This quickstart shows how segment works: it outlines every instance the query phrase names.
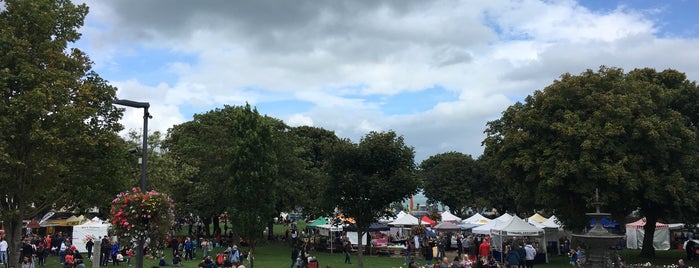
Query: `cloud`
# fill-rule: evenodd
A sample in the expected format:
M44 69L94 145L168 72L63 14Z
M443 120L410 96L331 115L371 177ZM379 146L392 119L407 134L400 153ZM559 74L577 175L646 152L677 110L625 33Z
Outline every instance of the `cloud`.
M277 104L291 106L274 115L292 125L312 125L333 130L340 136L358 140L369 131L395 130L417 149L419 161L433 154L455 150L479 156L486 122L497 118L506 107L550 83L564 73L577 73L600 66L674 68L687 72L691 80L699 76L699 55L696 38L663 38L654 16L668 10L660 9L651 11L624 6L606 10L594 10L582 5L587 2L526 0L516 1L388 1L372 0L350 1L186 1L100 1L88 0L91 9L80 45L91 56L98 71L119 88L119 97L152 101L155 126L162 130L191 118L192 113L207 111L226 104L237 105L247 103L261 107ZM389 99L415 91L427 101L433 99L430 109L391 109L410 112L391 114L379 99ZM439 87L454 93L455 99L429 98L429 88ZM139 124L135 115L122 120ZM141 70L142 62L151 63L150 70Z

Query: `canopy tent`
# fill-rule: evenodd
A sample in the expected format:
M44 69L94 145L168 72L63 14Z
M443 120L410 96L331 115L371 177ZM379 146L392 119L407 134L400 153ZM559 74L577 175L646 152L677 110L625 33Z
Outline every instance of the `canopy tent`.
M457 231L461 230L461 227L458 226L452 222L444 221L431 228L434 230L446 232L451 231Z
M546 241L547 251L556 254L562 254L559 239L567 236L566 231L562 229L562 225L556 216L554 214L546 220L540 223L534 220L529 220L528 223L536 227L544 230L544 241Z
M389 223L396 220L397 219L402 217L407 214L406 212L402 211L400 211L395 217L391 217L385 216L387 217L381 217L378 221L378 222L383 223Z
M502 243L505 237L538 237L540 245L545 245L544 230L536 227L526 222L522 219L515 215L507 222L505 222L495 227L490 230L494 240L492 241L500 253L504 255L502 248ZM536 255L542 254L548 263L546 251L546 247L539 247L544 252L538 251ZM500 259L502 260L502 255Z
M627 248L632 249L638 249L642 248L645 230L644 229L647 219L643 218L631 223L626 224L626 228ZM653 246L655 250L670 250L670 238L669 227L667 224L656 222L655 230L653 238Z
M503 224L503 222L499 220L491 220L489 223L476 227L472 229L472 233L479 234L490 234L491 229Z
M94 241L99 239L102 237L108 236L109 223L105 223L101 220L96 217L91 220L79 225L73 226L72 241L76 248L80 252L85 252L87 251L85 246L89 239Z
M423 215L421 219L422 222L426 224L429 224L429 226L435 226L436 222L428 217L427 215Z
M483 225L486 224L491 221L491 220L485 217L479 213L477 213L466 219L462 220L462 223L471 224Z
M69 225L76 225L80 224L80 219L74 215L71 216L65 220L66 224Z
M515 215L510 221L500 225L496 226L491 229L491 234L502 236L540 236L544 234L544 231L540 228L538 228L526 222L522 219Z
M456 224L462 229L460 230L470 230L476 227L481 226L481 224L465 223L461 222L463 223Z
M541 223L544 227L545 228L552 228L559 229L563 227L563 226L559 219L554 215L553 215L550 217L545 221Z
M386 231L390 230L389 226L385 224L376 222L377 223L372 223L367 230L367 231L371 232ZM344 230L349 231L358 231L357 227L354 223L345 227L344 226Z
M316 228L322 225L326 225L329 224L329 220L325 217L319 217L309 224L306 225L306 227L311 228Z
M498 220L502 222L509 222L512 218L513 216L509 214L505 213L495 219Z
M441 213L441 221L444 222L460 222L462 219L452 214L452 213L448 211L445 211Z
M533 214L535 215L530 216L527 220L529 223L534 222L541 223L547 220L547 218L543 216L538 213Z
M400 217L393 221L388 223L388 225L395 226L416 226L420 224L418 219L415 217L411 215L406 213L406 214L401 217Z

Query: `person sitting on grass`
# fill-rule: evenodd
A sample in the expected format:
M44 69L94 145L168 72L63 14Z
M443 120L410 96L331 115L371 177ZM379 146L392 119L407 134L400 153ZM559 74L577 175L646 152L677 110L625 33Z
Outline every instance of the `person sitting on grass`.
M167 263L164 257L161 257L159 261L159 265L157 265L161 267L165 266L169 266L171 265Z
M183 265L180 257L179 254L176 254L173 258L173 264L171 265L176 266L181 266Z

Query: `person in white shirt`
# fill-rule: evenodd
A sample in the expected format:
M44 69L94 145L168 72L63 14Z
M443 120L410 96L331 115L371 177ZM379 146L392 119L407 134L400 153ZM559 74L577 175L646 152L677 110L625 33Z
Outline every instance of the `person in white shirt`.
M532 268L534 263L534 261L536 254L536 250L532 245L530 241L528 241L525 247L525 263L527 268Z
M8 245L7 241L3 238L0 238L0 263L7 265L8 263L8 257L7 253Z

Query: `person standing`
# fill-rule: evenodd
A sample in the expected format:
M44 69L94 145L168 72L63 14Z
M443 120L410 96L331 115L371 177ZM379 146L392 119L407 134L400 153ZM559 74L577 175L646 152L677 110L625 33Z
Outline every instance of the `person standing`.
M345 240L344 253L345 251L345 263L347 264L351 264L350 256L352 248L352 245L349 240Z
M688 267L685 263L683 259L679 259L678 262L678 266L675 268L686 268Z
M505 260L505 264L506 268L509 268L518 267L520 263L520 258L519 254L516 249L513 249L509 246L507 246L506 249L507 250Z
M487 262L487 258L490 254L490 249L489 240L487 239L483 239L483 240L479 246L478 254L478 258L481 259L485 259Z
M299 252L295 245L294 247L293 245L291 255L291 264L290 268L294 268L294 267L297 263L299 256Z
M696 242L695 244L694 240L688 240L685 244L686 256L687 260L693 260L695 259L696 249Z
M407 265L409 262L411 258L411 250L412 244L411 246L411 241L408 239L404 245L404 255L405 253L404 260L404 265Z
M92 238L88 238L88 241L87 241L85 246L87 251L87 258L90 259L92 258L92 253L94 245Z
M187 237L184 243L184 252L185 250L184 260L192 260L193 258L192 252L193 248L192 242L190 237Z
M202 241L200 245L202 252L202 258L206 258L208 255L208 240L206 239L202 239Z
M525 253L526 251L525 259L525 263L527 268L533 268L534 260L536 256L537 253L535 248L533 246L530 241L528 241L525 247Z
M7 253L8 245L7 241L6 241L3 236L1 239L0 237L0 263L2 263L6 268L8 264L8 257Z
M460 232L456 238L457 254L457 256L462 256L463 250L462 246L463 248L462 240L463 238Z
M103 266L108 266L109 261L110 257L110 247L111 247L109 239L106 236L102 238L100 246L100 265Z
M523 268L525 267L525 263L526 251L524 248L523 242L522 244L521 242L518 248L517 247L517 252L520 258L519 265L518 263L518 268Z

